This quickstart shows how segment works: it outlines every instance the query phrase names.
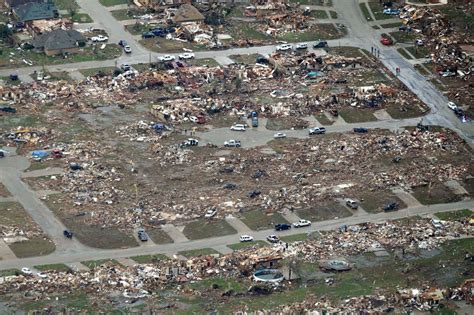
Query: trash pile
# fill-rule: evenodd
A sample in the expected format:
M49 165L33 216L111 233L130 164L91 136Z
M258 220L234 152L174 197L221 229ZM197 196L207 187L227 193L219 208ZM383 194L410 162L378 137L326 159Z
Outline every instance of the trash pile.
M165 125L158 123L147 121L141 120L132 124L121 126L115 131L120 137L125 138L132 142L150 142L154 143L158 142L165 136L164 133L167 129Z
M456 76L468 82L472 74L472 70L474 66L474 61L469 52L462 49L462 45L465 44L472 47L472 39L456 31L452 23L446 15L434 7L421 7L406 5L400 15L404 24L408 25L416 32L420 32L424 43L428 48L431 53L431 59L438 67L439 74L445 77Z

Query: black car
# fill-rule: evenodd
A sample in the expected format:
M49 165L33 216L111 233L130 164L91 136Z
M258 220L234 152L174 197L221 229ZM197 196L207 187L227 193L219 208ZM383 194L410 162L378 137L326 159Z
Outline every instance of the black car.
M282 223L280 224L276 224L275 226L275 230L278 231L288 230L291 229L291 225L289 224Z
M366 128L355 128L352 130L356 133L368 133L368 129Z
M398 209L399 208L399 204L395 202L391 202L387 203L384 207L384 211L394 211Z
M327 41L320 41L322 40L319 41L314 44L313 43L313 48L321 48L328 47L328 45Z
M6 112L9 113L16 113L16 109L9 106L0 106L0 111Z
M138 230L138 237L140 240L141 241L148 241L148 236L144 230L143 229L139 229L141 230Z
M142 38L153 38L155 37L154 33L150 32L146 32L142 34Z
M73 237L73 233L67 230L64 230L63 233L64 236L70 239Z
M124 40L120 40L118 44L120 45L118 46L124 47L128 45L128 43Z

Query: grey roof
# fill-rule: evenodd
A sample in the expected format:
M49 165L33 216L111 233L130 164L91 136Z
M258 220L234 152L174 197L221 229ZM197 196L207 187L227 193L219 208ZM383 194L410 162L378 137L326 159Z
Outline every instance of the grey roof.
M13 8L13 11L17 17L19 21L25 22L28 21L44 19L49 19L54 18L58 16L58 11L54 3L46 2L48 3L38 3L32 2L30 3L26 3Z
M29 3L43 3L48 1L46 0L5 0L5 2L8 6L12 8L15 7Z
M58 29L53 31L45 33L34 38L32 45L36 48L50 50L56 50L72 48L77 46L77 42L86 41L82 34L75 30L68 30Z

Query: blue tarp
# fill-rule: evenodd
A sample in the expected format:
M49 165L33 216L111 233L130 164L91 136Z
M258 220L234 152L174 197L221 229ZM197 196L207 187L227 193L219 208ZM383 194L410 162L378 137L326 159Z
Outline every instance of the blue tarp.
M313 72L309 72L307 76L310 78L320 77L323 76L322 73L318 72L311 71Z
M44 158L48 156L50 154L46 151L33 151L31 155L32 155L33 158Z

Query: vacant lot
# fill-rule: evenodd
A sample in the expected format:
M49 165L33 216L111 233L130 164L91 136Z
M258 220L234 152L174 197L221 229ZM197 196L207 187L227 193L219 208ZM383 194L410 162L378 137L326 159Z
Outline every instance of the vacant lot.
M382 212L385 205L389 203L395 202L399 205L398 209L402 209L406 207L405 203L391 192L389 191L377 191L373 192L369 191L364 191L359 194L355 197L361 201L361 207L368 212L373 213Z
M178 252L178 254L188 258L193 257L199 256L214 255L220 255L220 253L215 250L211 248L202 248L204 249L199 249L183 251Z
M80 263L91 269L105 264L120 265L118 266L122 265L117 261L114 259L100 259L102 260L97 260L83 261Z
M441 220L451 221L462 220L467 219L471 217L473 213L472 211L467 209L466 209L461 210L448 212L443 212L435 213L436 218L437 217Z
M271 213L267 214L262 211L258 210L253 211L245 212L240 215L242 220L250 229L255 230L262 230L266 229L273 228L275 224L280 223L290 223L285 220L281 214L277 213Z
M165 232L162 230L158 228L153 228L155 229L147 229L146 232L153 242L157 244L164 244L173 243L173 241L171 237Z
M133 260L140 264L155 263L161 261L170 259L165 255L161 254L155 254L153 255L145 255L130 257Z
M373 110L369 109L342 108L344 109L339 110L339 115L348 123L357 123L375 121L377 120L375 116L373 114Z
M128 0L99 0L100 3L104 6L113 6L117 5L126 4L128 3Z
M64 264L49 264L47 265L38 265L33 267L36 269L42 271L68 271L72 269L68 266Z
M214 237L222 236L237 233L238 232L224 220L215 220L211 219L209 220L205 219L201 219L190 223L186 225L183 231L184 235L188 238L193 240Z
M26 241L16 242L8 246L11 247L10 248L18 258L22 258L38 256L46 255L52 253L55 249L54 243L50 240L44 237L39 237L35 238L32 238Z
M305 219L312 221L321 221L333 219L338 218L347 217L351 215L351 212L347 210L344 206L335 202L333 203L323 204L319 205L315 205L314 208L300 209L296 210L296 213L300 218Z
M260 247L269 246L269 244L263 241L259 240L257 241L247 242L243 242L227 245L230 248L234 250L238 250L250 247Z
M442 203L447 203L460 201L463 198L457 195L456 195L447 187L441 183L433 183L432 185L420 186L413 188L413 194L416 199L421 203L425 205L435 204Z

